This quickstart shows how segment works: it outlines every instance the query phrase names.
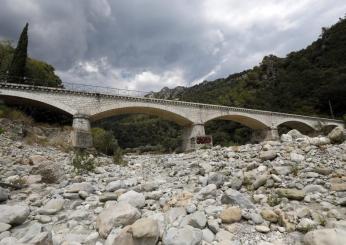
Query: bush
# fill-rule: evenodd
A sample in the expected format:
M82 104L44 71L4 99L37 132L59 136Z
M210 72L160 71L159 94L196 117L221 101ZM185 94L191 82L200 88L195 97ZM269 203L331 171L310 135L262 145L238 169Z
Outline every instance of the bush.
M1 104L0 105L0 118L8 118L8 119L17 121L21 121L28 124L32 124L33 123L33 119L25 114L25 113L19 110L12 108L5 106L7 105Z
M72 160L72 164L74 168L74 171L79 174L86 173L94 170L95 168L95 164L93 156L87 153L86 151L82 150L76 150L74 153L73 159Z
M4 129L0 127L0 135L4 133L6 131Z
M115 162L116 163L122 163L122 156L123 154L121 149L117 141L114 136L112 131L107 131L101 128L92 128L91 133L92 133L94 148L95 146L96 150L107 155L112 155Z

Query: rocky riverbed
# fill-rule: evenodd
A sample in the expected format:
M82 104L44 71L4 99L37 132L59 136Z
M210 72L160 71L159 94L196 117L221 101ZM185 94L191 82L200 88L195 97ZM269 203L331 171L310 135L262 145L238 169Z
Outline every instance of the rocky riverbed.
M50 146L29 145L5 133L0 135L0 181L14 185L24 187L16 190L4 187L0 189L0 244L67 244L146 245L152 244L181 245L210 244L231 245L251 244L270 245L293 244L322 245L333 244L337 245L346 244L346 142L343 142L344 132L335 128L330 135L310 138L294 130L281 136L281 141L265 142L224 148L215 146L211 149L202 149L191 153L156 155L125 155L126 165L115 165L110 157L96 157L90 156L97 165L95 171L80 175L75 174L71 165L72 152L65 152Z

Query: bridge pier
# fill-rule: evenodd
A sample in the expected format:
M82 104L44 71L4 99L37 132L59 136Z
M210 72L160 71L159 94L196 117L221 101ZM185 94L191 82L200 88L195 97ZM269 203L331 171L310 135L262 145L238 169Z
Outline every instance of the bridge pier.
M261 129L254 130L252 135L251 142L256 143L258 143L262 141L274 141L279 140L280 137L279 136L278 129L274 127L269 128Z
M212 140L211 136L207 136L205 135L205 131L204 124L192 124L194 125L186 126L183 130L183 140L182 147L183 151L187 151L197 149L205 145L212 145Z
M90 126L89 116L80 114L76 114L78 115L74 115L73 120L72 141L72 146L76 148L82 148L80 149L90 148L93 146L92 137L91 133Z

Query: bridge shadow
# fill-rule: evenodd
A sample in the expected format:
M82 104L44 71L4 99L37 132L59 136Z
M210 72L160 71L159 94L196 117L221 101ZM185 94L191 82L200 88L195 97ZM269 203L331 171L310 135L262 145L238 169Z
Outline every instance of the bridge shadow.
M8 96L3 96L3 94L0 98L0 104L3 104L11 108L17 109L23 112L34 119L35 122L46 123L58 125L66 125L71 126L73 118L70 114L65 111L58 108L45 103L20 97Z

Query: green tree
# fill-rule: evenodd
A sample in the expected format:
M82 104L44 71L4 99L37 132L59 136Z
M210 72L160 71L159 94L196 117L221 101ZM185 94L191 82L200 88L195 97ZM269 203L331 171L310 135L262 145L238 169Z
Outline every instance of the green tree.
M18 82L18 79L22 80L22 83L25 75L26 67L27 56L28 36L28 24L27 22L21 34L16 48L14 52L11 64L9 68L9 77L13 77L19 78L14 80Z

